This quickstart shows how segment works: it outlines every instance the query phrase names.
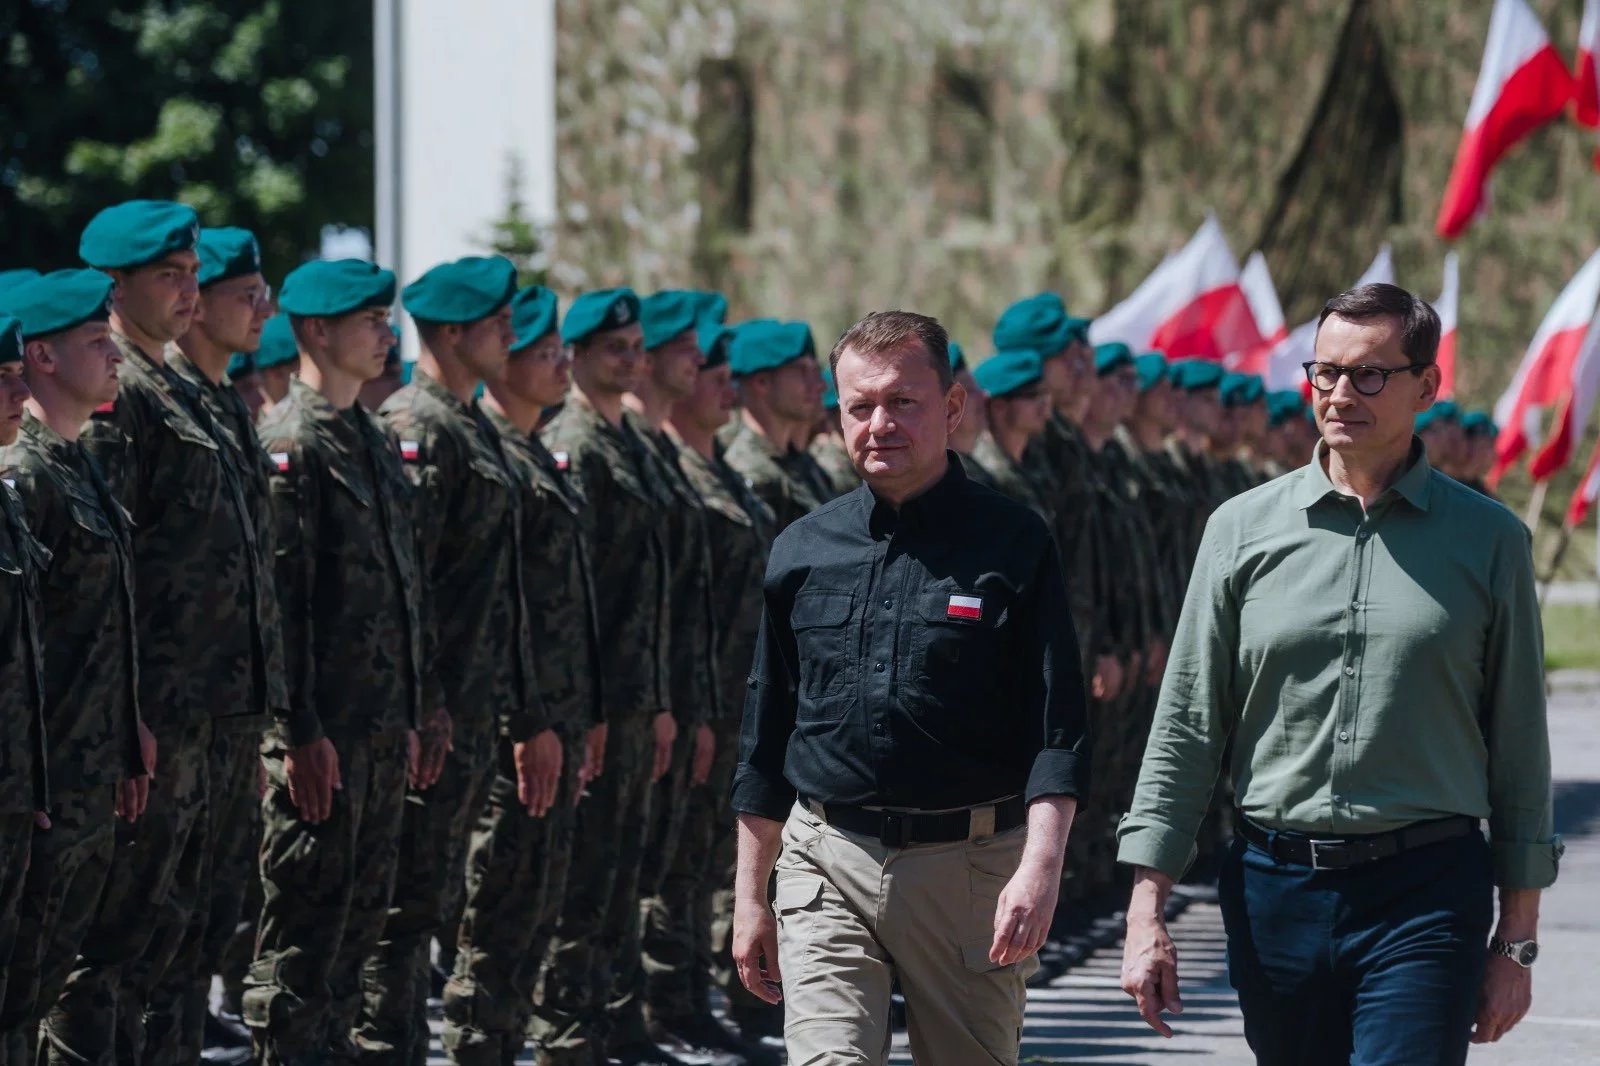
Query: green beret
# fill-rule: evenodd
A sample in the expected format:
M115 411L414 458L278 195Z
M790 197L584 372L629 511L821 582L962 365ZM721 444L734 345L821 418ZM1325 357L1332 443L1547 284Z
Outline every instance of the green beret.
M1472 437L1485 436L1498 437L1498 428L1493 421L1492 416L1488 411L1475 410L1464 413L1460 419L1460 426L1467 436Z
M0 271L0 306L3 306L5 295L11 291L40 277L40 272L30 268L21 268L12 270Z
M176 252L194 249L200 237L200 222L192 207L170 201L132 200L101 210L86 226L80 238L79 255L87 265L101 270L130 269L156 262Z
M264 324L258 348L253 359L257 369L264 370L291 362L298 356L298 345L291 328L290 313L280 312L272 317Z
M721 366L728 362L731 343L735 333L733 328L709 320L701 323L697 328L697 342L704 356L700 369L706 369Z
M829 411L838 409L840 404L833 372L828 367L821 370L824 386L822 400L824 409Z
M947 343L949 361L952 374L957 374L969 369L964 357L963 348L956 342L952 340Z
M20 322L10 315L0 314L0 364L15 361L21 361L23 357L23 341Z
M563 342L573 344L584 340L596 333L625 327L640 320L640 299L630 288L614 288L584 293L574 300L562 322L561 329Z
M242 377L250 375L257 372L253 353L236 352L231 355L226 371L228 378L235 381Z
M801 358L815 356L814 342L809 328L804 322L783 322L773 319L759 319L740 324L730 347L729 359L734 377L742 377L763 371L775 369Z
M1227 372L1223 376L1219 386L1220 398L1224 407L1230 408L1248 406L1262 401L1265 397L1265 384L1259 376Z
M407 312L420 321L444 324L467 324L489 317L507 305L517 292L516 267L503 256L479 257L469 256L433 267L402 290L401 301Z
M32 339L68 330L86 322L108 319L113 281L102 271L86 268L58 270L15 289L4 298L4 309L20 321L25 338Z
M993 341L998 350L1019 348L1034 350L1046 358L1052 357L1066 348L1074 340L1087 341L1090 320L1070 316L1058 294L1045 292L1014 303L1002 313L993 331Z
M1420 432L1436 424L1456 422L1460 416L1460 410L1459 405L1452 401L1445 400L1436 402L1427 409L1416 416L1414 424L1415 431Z
M1167 370L1167 361L1160 352L1149 352L1135 357L1134 363L1138 379L1138 389L1140 393L1147 392L1165 378Z
M195 249L200 260L198 282L201 288L235 278L261 273L261 257L258 243L254 235L248 230L236 227L203 228Z
M1043 361L1037 352L1026 349L1001 349L979 364L972 372L980 388L992 398L1003 398L1040 381L1043 374Z
M643 345L647 352L667 343L683 333L696 327L705 309L704 294L690 290L663 290L640 300L639 317L643 332Z
M702 291L697 294L700 302L700 308L696 319L700 324L709 322L721 325L725 323L728 309L728 302L725 296L720 293L707 291Z
M301 317L336 317L376 307L387 307L394 302L396 279L393 273L365 260L353 259L319 260L303 263L284 279L278 299L279 311Z
M1125 343L1114 341L1098 345L1094 349L1095 368L1098 376L1107 375L1125 366L1134 366L1134 358L1130 348Z
M1305 401L1299 390L1279 390L1269 392L1266 397L1269 426L1276 427L1301 414L1305 407Z
M558 299L555 293L541 285L531 285L518 291L512 299L512 321L514 336L511 351L518 351L531 345L555 329L557 324L558 308Z
M1174 386L1181 390L1191 392L1220 386L1224 375L1224 370L1220 364L1204 360L1189 359L1176 362L1170 365L1168 370L1169 378Z

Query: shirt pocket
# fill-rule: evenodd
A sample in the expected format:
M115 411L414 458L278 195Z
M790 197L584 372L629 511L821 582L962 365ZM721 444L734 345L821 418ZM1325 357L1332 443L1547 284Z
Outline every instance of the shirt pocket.
M839 692L852 676L853 658L850 653L848 637L853 610L854 593L848 590L803 589L796 596L791 614L791 625L796 641L800 694L807 699L815 699Z
M161 420L167 435L164 452L152 480L151 496L189 511L208 512L218 510L222 488L221 454L217 444L184 413L169 406L162 406Z
M993 596L947 584L923 593L917 604L920 624L913 645L913 673L933 701L943 705L952 699L965 701L994 690L998 636L995 630L1006 612Z
M371 554L373 546L369 543L376 521L369 516L374 500L369 487L351 472L331 463L327 468L331 490L320 525L320 549L328 555L346 557L365 557Z

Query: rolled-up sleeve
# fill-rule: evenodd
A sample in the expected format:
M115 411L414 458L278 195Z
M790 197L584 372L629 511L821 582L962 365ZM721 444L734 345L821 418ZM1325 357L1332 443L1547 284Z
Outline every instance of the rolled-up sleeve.
M1215 519L1206 528L1180 616L1130 811L1122 818L1118 830L1120 863L1153 868L1177 880L1193 860L1198 830L1211 801L1227 738L1238 711L1231 681L1238 636L1238 606L1230 586L1231 538Z
M1526 539L1515 535L1509 542L1502 540L1496 567L1495 602L1485 653L1483 721L1488 755L1489 821L1495 883L1507 889L1542 889L1555 882L1562 846L1553 829L1550 759L1543 668L1543 637L1530 547Z
M1079 648L1058 553L1053 542L1046 537L1046 548L1035 576L1029 620L1020 630L1037 643L1026 651L1031 663L1038 663L1039 690L1036 694L1042 721L1043 746L1033 760L1024 797L1029 801L1051 795L1085 796L1088 789L1090 766L1085 690Z
M795 726L797 703L794 641L785 604L775 604L770 587L763 608L756 648L750 672L740 734L740 751L732 788L731 804L735 810L782 822L798 795L783 773L789 742Z

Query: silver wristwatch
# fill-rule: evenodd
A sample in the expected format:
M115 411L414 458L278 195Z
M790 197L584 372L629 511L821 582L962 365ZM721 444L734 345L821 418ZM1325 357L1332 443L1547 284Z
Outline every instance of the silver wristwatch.
M1539 953L1539 946L1536 940L1507 941L1498 937L1491 937L1489 947L1491 954L1509 958L1523 968L1528 968L1533 965Z

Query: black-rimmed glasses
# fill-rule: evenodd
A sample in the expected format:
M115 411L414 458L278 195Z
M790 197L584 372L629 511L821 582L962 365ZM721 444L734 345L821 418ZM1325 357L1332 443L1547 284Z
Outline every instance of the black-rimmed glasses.
M1414 372L1422 370L1433 364L1427 363L1412 363L1396 368L1388 368L1368 365L1346 366L1324 362L1311 361L1302 364L1308 381L1313 388L1320 392L1331 392L1336 388L1340 377L1347 375L1356 391L1365 396L1374 396L1381 392L1392 375L1409 371Z

